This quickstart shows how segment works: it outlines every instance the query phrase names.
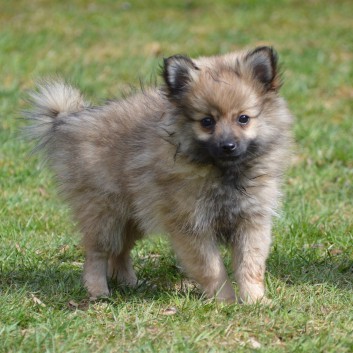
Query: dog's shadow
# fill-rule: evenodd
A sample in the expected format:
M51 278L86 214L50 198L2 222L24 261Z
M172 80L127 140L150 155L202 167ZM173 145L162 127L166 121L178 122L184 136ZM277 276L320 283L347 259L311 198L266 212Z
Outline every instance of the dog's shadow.
M272 277L286 285L292 286L305 284L310 285L328 285L342 290L353 291L353 258L347 254L336 254L332 255L328 252L317 253L313 254L307 252L294 254L290 256L275 249L272 253L268 261L268 271Z
M3 293L10 293L13 289L22 292L27 292L29 297L36 297L42 304L59 309L85 309L89 307L88 295L82 284L82 263L72 263L57 259L52 259L48 263L42 262L36 265L28 266L20 266L7 271L3 269L0 273L1 283L0 288ZM136 253L134 257L135 266L139 280L137 286L133 288L126 287L114 282L109 282L112 295L108 302L134 302L167 298L173 295L199 298L203 295L194 282L189 280L182 274L172 253L168 250L165 255L138 257ZM314 260L308 260L300 254L290 257L275 248L268 261L268 274L277 281L293 286L303 284L326 284L343 290L352 291L353 260L348 255L342 254L335 256L323 256ZM226 256L226 265L230 269L230 257Z
M65 258L56 258L26 265L18 266L0 271L0 293L25 293L28 298L33 299L34 304L51 307L59 310L66 309L88 309L90 301L89 296L83 285L82 279L83 267L83 257L80 262L76 262L72 256ZM108 281L112 297L99 299L99 301L108 301L112 303L147 301L169 298L171 294L181 296L186 295L197 298L202 296L195 283L185 278L178 267L175 258L171 253L167 251L166 255L134 258L135 267L139 280L135 287L128 287L113 281Z

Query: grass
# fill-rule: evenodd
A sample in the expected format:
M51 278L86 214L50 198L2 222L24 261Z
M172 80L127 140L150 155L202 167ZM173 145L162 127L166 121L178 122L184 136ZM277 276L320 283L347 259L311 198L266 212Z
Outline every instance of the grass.
M353 43L352 20L353 4L350 0L330 1L273 0L227 1L115 1L18 1L0 0L0 66L2 70L0 91L0 352L320 352L353 352L353 147L352 142L353 120ZM19 118L26 91L34 86L34 79L57 73L77 83L94 102L119 95L131 84L138 85L140 76L147 82L154 81L162 57L177 53L186 53L192 56L215 54L264 43L271 44L279 51L285 74L283 93L295 115L296 153L285 186L285 197L282 214L275 224L273 249L268 262L267 287L274 306L220 305L202 298L197 288L180 274L174 257L163 237L157 237L141 242L133 253L138 275L144 280L135 291L115 286L110 300L89 303L81 282L83 257L78 237L68 211L57 195L49 171L41 169L38 157L27 157L32 145L18 137L18 129L25 124Z

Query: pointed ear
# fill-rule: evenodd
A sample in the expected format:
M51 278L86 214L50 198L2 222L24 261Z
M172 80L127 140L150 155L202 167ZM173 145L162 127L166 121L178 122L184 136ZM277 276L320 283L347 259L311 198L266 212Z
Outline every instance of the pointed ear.
M175 55L168 58L164 59L164 64L162 74L168 89L169 96L176 98L180 98L187 89L192 82L197 79L199 69L190 58L183 56L179 55Z
M253 50L246 55L245 60L253 74L254 78L261 82L264 86L266 90L278 90L281 86L281 79L278 70L278 56L276 52L273 48L264 46L262 47L258 47Z

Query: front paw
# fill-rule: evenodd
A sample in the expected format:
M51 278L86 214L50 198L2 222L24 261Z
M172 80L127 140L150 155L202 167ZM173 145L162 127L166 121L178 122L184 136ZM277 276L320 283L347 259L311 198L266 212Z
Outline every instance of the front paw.
M273 301L265 296L255 298L253 297L248 296L244 297L240 297L238 300L239 304L248 304L246 305L256 304L258 303L262 305L268 306L272 306L273 302Z
M94 289L90 288L92 289L88 289L89 296L89 300L91 301L95 301L99 299L104 299L110 297L110 292L108 289L104 290L100 289Z
M260 282L261 283L254 283L244 282L240 284L240 290L239 303L250 304L254 304L259 303L267 305L270 305L271 302L272 301L265 296L264 284Z
M110 292L108 287L107 282L105 277L101 278L99 278L86 274L84 278L84 284L89 294L89 297L91 301L98 300L96 299L102 298L106 298L110 296Z

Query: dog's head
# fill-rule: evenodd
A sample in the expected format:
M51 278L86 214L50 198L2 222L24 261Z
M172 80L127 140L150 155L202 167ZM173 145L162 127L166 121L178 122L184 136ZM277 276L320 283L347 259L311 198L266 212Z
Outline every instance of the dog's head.
M268 47L260 47L250 51L193 60L185 56L175 55L164 60L163 75L165 82L165 92L175 108L176 116L175 122L179 128L178 132L182 151L195 161L203 163L212 163L223 166L234 164L253 158L263 152L276 139L275 135L279 132L276 126L281 104L278 100L277 92L281 85L277 65L277 56L274 50Z

